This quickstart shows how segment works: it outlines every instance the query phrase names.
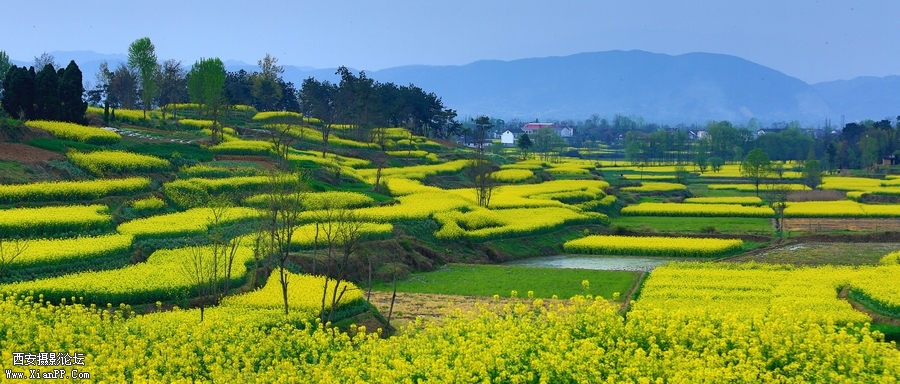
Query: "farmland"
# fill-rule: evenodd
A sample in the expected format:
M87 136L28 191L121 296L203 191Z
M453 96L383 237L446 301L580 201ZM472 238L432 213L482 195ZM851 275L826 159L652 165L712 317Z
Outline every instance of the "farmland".
M228 127L201 116L198 105L169 106L182 120L162 119L162 111L117 110L122 135L95 127L36 120L26 127L52 136L36 143L65 154L45 164L43 180L0 184L0 335L0 369L14 369L12 351L68 351L89 355L84 370L108 381L264 381L341 382L350 377L369 382L460 381L541 382L594 381L805 381L864 382L900 379L900 353L883 335L900 316L896 259L900 238L896 233L897 204L883 201L898 182L889 178L829 176L814 191L799 183L801 172L787 171L760 184L760 194L734 163L717 172L683 174L677 165L611 167L606 161L560 156L545 159L500 151L475 160L473 150L392 126L361 133L353 124L333 124L295 112L257 112L251 107L234 107L225 118ZM529 256L565 254L680 258L648 272L537 268L496 264ZM165 140L166 135L194 138L189 142Z

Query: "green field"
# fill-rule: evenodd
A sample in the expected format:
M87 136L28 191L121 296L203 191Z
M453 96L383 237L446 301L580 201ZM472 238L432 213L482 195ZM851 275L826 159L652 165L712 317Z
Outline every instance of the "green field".
M801 243L782 246L774 249L761 251L753 254L744 255L729 259L729 261L742 262L754 261L775 264L785 264L814 266L823 265L877 265L882 257L888 253L900 250L900 244L894 243Z
M768 235L774 233L769 219L761 218L717 217L668 217L646 216L622 216L611 220L611 225L634 231L695 233L710 232L710 226L715 232L741 234L759 234Z
M397 292L440 294L489 297L495 295L510 297L512 290L518 291L518 297L526 297L528 291L533 291L535 298L551 298L554 294L560 298L567 298L580 294L590 294L611 298L616 291L624 297L638 279L640 273L624 271L608 271L573 269L567 269L450 264L432 272L416 273L404 280L397 282ZM393 286L389 283L384 283L372 288L381 291L391 291ZM590 281L590 290L584 291L582 284L582 280Z

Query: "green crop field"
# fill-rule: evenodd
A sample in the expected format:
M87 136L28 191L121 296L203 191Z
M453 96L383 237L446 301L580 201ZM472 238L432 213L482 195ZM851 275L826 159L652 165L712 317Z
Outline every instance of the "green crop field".
M603 271L579 269L568 269L451 264L432 272L416 273L403 280L397 282L397 291L408 293L425 293L491 297L495 295L509 298L514 290L519 297L526 297L530 290L535 298L550 298L554 296L561 298L567 298L577 295L590 294L612 299L614 293L619 293L623 299L636 282L640 273L623 271ZM381 291L391 291L394 287L388 281L372 288ZM582 284L585 279L589 282L587 291Z

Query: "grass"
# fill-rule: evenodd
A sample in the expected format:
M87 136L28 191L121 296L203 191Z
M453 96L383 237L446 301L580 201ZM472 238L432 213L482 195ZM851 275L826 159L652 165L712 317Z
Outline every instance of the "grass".
M589 233L597 233L605 228L597 225L591 226L575 225L550 232L542 233L536 233L528 236L517 238L512 238L496 239L484 242L493 249L502 253L502 255L510 260L520 259L528 257L555 255L563 253L562 244L568 241L583 237ZM587 234L584 229L588 230Z
M67 148L73 148L82 151L91 151L101 149L100 146L89 144L72 141L57 139L52 139L40 138L31 140L26 144L39 148L63 154L67 153Z
M213 161L213 154L207 149L198 145L192 145L173 143L140 143L127 141L123 141L109 148L114 149L118 149L140 154L156 156L165 159L170 159L175 151L183 158L202 162Z
M896 342L900 342L900 325L887 324L881 323L871 323L871 329L878 331L884 334L886 342L894 341Z
M397 282L397 291L405 293L421 293L469 296L492 296L511 297L511 291L518 291L518 297L527 297L527 291L534 291L534 298L550 298L555 295L562 299L585 293L611 298L615 292L625 295L637 281L640 273L625 271L610 271L501 266L491 265L471 265L449 264L433 272L416 273L404 280ZM373 290L384 291L392 290L391 282L373 286ZM582 280L590 281L590 289L586 292L582 286Z
M729 189L709 189L706 184L693 184L688 186L688 191L695 197L724 197L747 196L756 196L755 193L750 193Z
M769 220L764 218L716 217L668 217L646 216L623 216L611 219L611 225L625 228L632 231L655 232L698 233L710 232L710 227L721 233L746 234L770 234L774 232Z
M230 168L251 168L259 170L265 170L265 167L257 163L247 161L227 160L220 160L216 161L211 161L206 165L223 167Z
M882 257L886 254L900 249L900 244L894 243L799 243L780 247L756 254L739 256L728 261L747 262L751 261L776 264L786 264L811 266L826 265L876 265Z
M0 184L11 184L26 183L31 181L29 174L31 173L29 169L17 162L13 162L0 160Z

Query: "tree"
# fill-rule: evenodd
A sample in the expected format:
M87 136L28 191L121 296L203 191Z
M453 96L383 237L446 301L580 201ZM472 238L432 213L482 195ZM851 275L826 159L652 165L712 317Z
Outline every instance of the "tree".
M35 89L34 93L35 113L35 117L39 119L54 120L60 120L60 109L61 103L59 97L59 78L57 73L52 64L47 64L35 75Z
M328 201L319 216L317 222L321 225L323 238L326 243L327 250L326 255L326 269L321 311L322 316L321 321L323 326L332 320L339 303L348 288L347 284L341 285L341 281L345 280L351 257L358 247L362 239L362 234L361 230L363 223L352 210L337 207ZM329 288L331 289L330 304L330 310L326 318L325 313L325 307ZM334 280L333 286L329 283Z
M21 119L29 119L34 117L35 72L33 67L28 69L22 67L12 66L6 75L3 82L4 90L2 102L3 109L11 116Z
M489 207L492 195L497 186L498 181L493 174L499 168L484 156L476 156L471 162L470 168L472 173L476 191L477 203L480 207Z
M12 239L14 240L0 238L0 278L3 277L7 269L15 259L19 257L27 250L28 244L25 240L17 239Z
M217 303L221 295L229 295L231 280L234 263L239 245L242 239L240 226L230 226L230 228L224 228L223 223L227 222L232 212L233 203L227 195L223 194L212 198L209 205L211 214L208 218L208 236L210 244L215 274L218 275L218 268L221 264L223 270L224 288L220 293L217 283L213 291L214 297Z
M689 173L686 169L684 165L680 164L675 166L674 171L675 169L675 177L677 182L682 184L686 184L688 179Z
M46 52L43 52L40 56L34 57L33 67L37 69L42 69L48 64L52 66L55 71L59 66L58 62L57 64L53 55Z
M61 119L64 121L79 123L83 122L85 113L87 109L87 103L83 100L84 90L82 73L80 69L74 61L70 61L59 80L59 89L60 111Z
M718 173L721 169L724 164L724 160L720 157L716 156L713 156L708 159L709 166L711 167L713 172Z
M541 160L546 160L550 158L550 153L553 147L553 137L557 135L549 128L542 128L535 131L533 140L534 153L540 154L539 156Z
M8 72L12 66L8 54L4 51L0 49L0 100L2 100L3 86L3 80Z
M182 62L174 59L169 59L163 63L161 70L158 74L157 82L159 91L157 98L157 103L162 109L163 118L165 121L167 111L171 104L175 104L184 102L188 100L187 83L187 73L182 66ZM173 114L177 113L177 109L172 108Z
M260 111L267 111L272 110L277 103L282 99L282 88L279 82L280 76L284 71L282 66L277 65L278 59L267 53L265 57L257 62L262 72L251 74L252 88L252 94L255 98Z
M708 164L708 159L706 155L705 151L698 151L698 152L695 158L695 163L696 165L699 169L701 174L705 172L707 168Z
M804 181L804 184L812 189L814 189L821 184L822 178L822 168L818 160L809 160L804 163L802 172L802 176Z
M224 94L224 88L226 72L223 62L219 58L201 59L192 66L187 78L188 92L192 101L201 105L201 110L209 119L213 120L212 133L212 138L215 143L224 140L224 133L220 120L226 105Z
M255 104L252 92L252 80L249 73L242 69L236 72L227 72L225 86L225 97L229 105L253 105Z
M475 126L475 143L476 151L482 153L484 152L484 144L486 140L487 135L487 131L491 129L493 126L489 117L485 115L481 115L474 120Z
M109 83L109 87L110 105L115 108L120 108L131 109L135 108L137 101L137 95L138 75L126 66L120 63L116 70L111 73L111 77Z
M759 185L771 174L772 170L771 162L767 153L765 153L761 148L756 148L749 152L741 164L741 174L749 179L755 185L757 198L759 195Z
M785 170L783 163L779 161L771 163L771 170L774 175L778 176L779 179L783 179L783 177Z
M144 113L145 120L147 112L150 108L152 101L157 90L156 78L159 71L159 66L155 51L155 47L148 37L144 37L138 39L131 43L128 50L128 65L132 70L136 71L140 79L142 108Z
M199 244L195 244L190 247L191 256L182 260L181 269L182 274L187 277L194 287L199 300L200 316L200 322L204 320L205 301L212 294L218 280L217 271L217 266L215 260L215 255L209 252L209 247Z
M266 214L267 231L269 235L268 243L271 248L269 253L277 264L283 299L285 315L289 312L287 266L290 256L290 249L294 232L299 222L306 181L304 175L299 173L295 175L283 173L277 173L273 171L269 176L268 186L269 190L269 199Z
M527 134L522 134L517 138L516 143L518 147L522 153L522 158L524 161L527 157L528 150L533 146L532 142Z
M300 92L301 106L301 110L304 115L316 118L321 121L320 130L322 134L322 157L326 158L328 141L332 130L332 125L337 117L338 113L337 106L335 102L335 98L337 93L337 87L328 81L321 82L311 77L303 81Z
M773 185L769 193L770 204L776 215L775 221L780 239L783 235L784 223L784 211L786 207L791 190L789 186L785 184L776 184L778 185Z

